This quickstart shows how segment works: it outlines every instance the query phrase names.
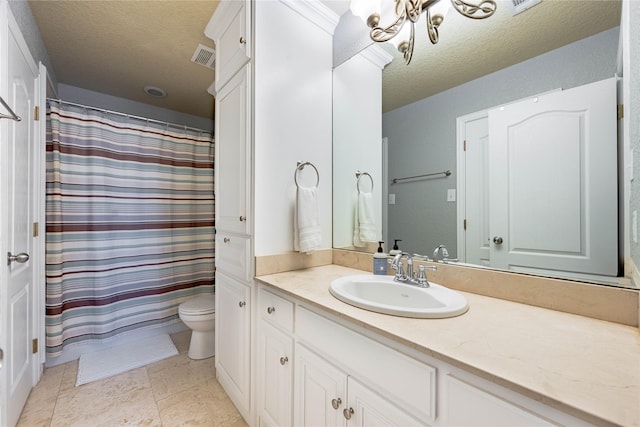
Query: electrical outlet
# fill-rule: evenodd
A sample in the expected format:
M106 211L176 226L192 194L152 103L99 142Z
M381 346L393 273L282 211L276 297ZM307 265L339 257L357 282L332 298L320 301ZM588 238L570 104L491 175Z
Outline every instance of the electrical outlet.
M450 202L455 202L456 200L456 189L448 189L447 192L447 201Z

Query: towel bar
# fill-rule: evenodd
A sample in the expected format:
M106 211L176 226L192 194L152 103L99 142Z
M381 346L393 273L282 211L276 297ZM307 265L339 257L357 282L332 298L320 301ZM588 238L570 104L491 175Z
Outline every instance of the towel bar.
M0 98L0 103L9 111L9 115L3 114L0 113L0 118L9 118L16 121L20 121L22 120L11 108L4 100L1 96Z
M391 183L395 184L401 181L408 180L416 179L426 177L441 175L445 175L447 177L451 175L451 171L450 170L446 170L446 171L434 173L420 175L401 178L394 178Z

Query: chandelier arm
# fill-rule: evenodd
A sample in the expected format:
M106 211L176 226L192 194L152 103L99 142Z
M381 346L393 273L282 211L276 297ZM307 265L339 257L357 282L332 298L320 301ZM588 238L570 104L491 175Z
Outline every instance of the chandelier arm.
M478 5L466 0L451 0L452 5L454 6L455 10L464 16L473 19L484 19L490 17L495 13L497 6L495 0L482 0Z
M404 12L409 20L414 23L418 21L423 10L422 7L422 0L403 0L399 0L396 4L396 8L403 1L404 1ZM398 13L396 9L396 14Z
M370 34L370 38L374 41L379 43L389 41L399 33L406 22L407 19L406 14L406 9L402 9L401 13L393 23L386 27L381 27L377 25L371 28Z
M408 45L406 49L403 53L403 58L406 65L409 65L411 61L414 48L414 40L415 26L412 22L411 25L410 38L408 44Z
M438 25L434 24L434 23L431 16L431 11L427 10L426 22L427 24L427 32L430 40L432 44L437 44L439 40L439 38Z

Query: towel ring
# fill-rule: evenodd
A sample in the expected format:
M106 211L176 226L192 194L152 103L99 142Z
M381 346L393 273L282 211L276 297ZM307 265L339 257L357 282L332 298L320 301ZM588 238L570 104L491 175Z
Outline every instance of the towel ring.
M309 165L310 166L315 170L316 176L317 177L315 186L318 187L319 183L319 173L316 167L311 162L307 161L298 161L297 164L296 169L294 173L294 181L297 187L299 188L300 186L297 179L298 172L303 170L305 166Z
M357 187L358 193L361 193L360 185L360 181L363 175L364 176L368 176L371 181L371 191L373 191L374 186L374 182L372 176L367 172L361 172L358 170L356 170L357 183Z

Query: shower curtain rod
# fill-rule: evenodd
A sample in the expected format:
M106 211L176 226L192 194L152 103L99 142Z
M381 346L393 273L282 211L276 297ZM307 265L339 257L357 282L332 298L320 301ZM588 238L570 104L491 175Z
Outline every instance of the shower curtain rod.
M212 132L207 130L202 129L193 127L166 122L159 120L147 118L115 111L71 102L62 100L61 99L47 98L47 100L51 100L59 103L78 107L111 114L122 116L133 119L164 125L170 126L175 128L179 128L187 130L197 131L203 133L207 133L212 134Z

